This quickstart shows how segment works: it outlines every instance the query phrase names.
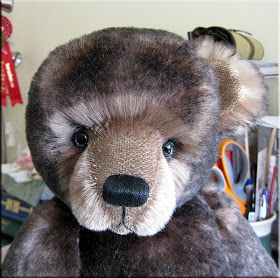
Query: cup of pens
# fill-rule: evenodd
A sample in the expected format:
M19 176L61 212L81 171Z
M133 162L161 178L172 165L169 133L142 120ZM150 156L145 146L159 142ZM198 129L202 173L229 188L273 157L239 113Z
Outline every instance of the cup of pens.
M251 194L252 198L249 202L248 220L267 251L271 254L271 241L272 225L277 217L275 210L276 208L279 189L279 180L278 171L279 167L277 158L277 154L279 154L279 125L280 117L266 116L260 122L258 128L258 144L257 163L255 173L253 179L255 182L255 187Z
M271 254L271 237L272 225L275 220L277 215L274 209L276 204L278 189L277 191L276 178L277 168L276 164L273 168L273 172L269 179L270 187L264 181L264 173L256 175L255 179L253 180L257 180L255 188L254 186L249 193L249 196L247 204L247 211L246 216L252 227L255 232L261 241L262 244L268 253ZM261 165L258 170L258 173L264 172L263 169L264 164L258 161L258 165ZM259 153L259 157L265 154L266 150Z
M244 149L237 141L230 139L225 139L220 143L218 160L212 169L212 177L215 184L223 191L231 196L236 202L240 209L241 214L249 221L253 229L261 241L267 252L271 254L271 237L272 225L277 216L275 210L274 211L277 198L278 186L278 181L277 176L278 168L276 156L272 154L272 149L276 134L273 129L269 146L261 150L258 154L257 163L250 164L248 139L245 138Z
M250 222L251 225L253 229L257 235L261 242L264 247L269 254L271 254L271 235L272 225L276 218L276 212L273 212L271 216L272 217L267 218L267 219L254 222Z

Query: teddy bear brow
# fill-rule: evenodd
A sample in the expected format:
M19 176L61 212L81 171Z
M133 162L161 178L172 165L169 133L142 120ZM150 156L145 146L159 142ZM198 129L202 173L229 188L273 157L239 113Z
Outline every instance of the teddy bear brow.
M140 96L136 96L132 94L124 95L126 94L117 94L112 96L100 97L93 97L89 101L85 102L76 103L70 106L61 108L60 111L56 111L49 121L49 125L56 134L67 133L68 131L72 133L74 128L78 125L94 129L103 126L104 124L112 119L121 119L126 120L136 118L141 115L142 116L153 103L153 109L149 109L148 115L144 115L152 121L153 119L153 114L154 114L163 109L159 106L163 106L162 102L148 97L144 94Z

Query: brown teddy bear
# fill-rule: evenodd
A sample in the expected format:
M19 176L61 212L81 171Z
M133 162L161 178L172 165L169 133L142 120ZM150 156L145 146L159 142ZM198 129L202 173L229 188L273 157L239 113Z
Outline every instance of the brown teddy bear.
M240 133L243 129L253 125L257 117L261 116L266 107L264 99L265 90L261 77L249 61L240 60L231 49L207 39L189 42L177 35L161 30L126 28L109 28L83 36L57 48L49 54L35 75L31 85L26 115L26 132L35 167L56 196L31 215L13 242L3 264L2 272L3 276L144 276L277 276L277 267L231 198L208 182L210 171L217 157L219 141L230 134Z

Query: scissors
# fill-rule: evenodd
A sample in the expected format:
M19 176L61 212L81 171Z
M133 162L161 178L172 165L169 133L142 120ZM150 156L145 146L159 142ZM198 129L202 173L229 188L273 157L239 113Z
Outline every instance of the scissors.
M242 147L235 141L230 139L226 139L221 142L219 149L219 158L212 169L212 173L214 174L214 179L219 188L228 194L236 201L240 208L241 214L245 215L246 211L247 195L245 191L245 187L249 172L249 162L246 153ZM237 160L238 158L239 169L238 173L234 166L234 159Z

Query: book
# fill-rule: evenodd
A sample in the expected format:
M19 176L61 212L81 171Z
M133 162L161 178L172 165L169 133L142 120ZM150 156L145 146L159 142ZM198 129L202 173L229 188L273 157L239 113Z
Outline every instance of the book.
M278 63L274 63L265 61L252 61L253 64L258 68L260 72L263 76L265 78L273 78L278 77L279 74L278 69Z
M22 223L17 221L6 218L2 216L1 219L1 232L4 234L8 235L12 237L15 237L19 230L22 224Z
M20 222L24 222L27 217L31 214L34 208L34 207L29 204L28 203L17 198L13 196L2 190L1 195L1 215L6 218Z
M272 215L274 204L276 200L277 191L276 180L277 170L277 166L275 165L274 164L272 177L271 179L269 195L268 206L268 216L270 217Z
M265 187L265 168L266 160L267 148L265 148L258 152L257 163L257 168L256 183L255 202L255 220L253 221L258 221L259 219L259 213L261 202L262 195Z

